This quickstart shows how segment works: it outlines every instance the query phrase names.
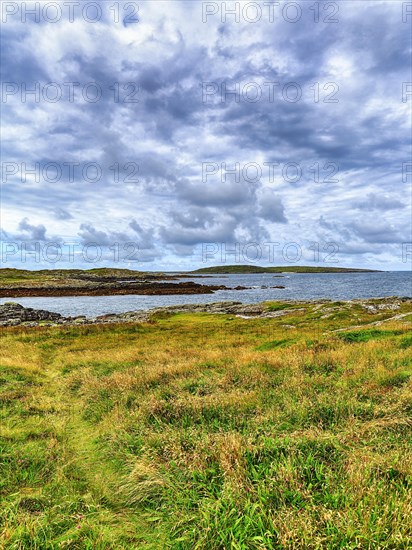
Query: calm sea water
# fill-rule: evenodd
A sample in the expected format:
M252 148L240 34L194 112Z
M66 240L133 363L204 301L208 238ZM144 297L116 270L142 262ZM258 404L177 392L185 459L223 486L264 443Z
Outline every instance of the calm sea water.
M239 285L253 288L244 291L228 290L219 291L213 294L199 295L144 296L138 295L86 297L75 297L1 298L0 303L7 301L16 301L24 306L57 312L67 316L85 315L91 317L108 313L117 313L135 310L144 310L163 306L196 303L206 303L229 300L247 303L254 303L270 300L309 300L322 299L343 300L389 296L412 297L412 274L403 272L321 274L285 274L281 277L276 277L272 274L222 275L206 278L185 278L181 280L192 280L199 283L224 285L231 288ZM282 284L286 289L261 288L265 286L269 287Z

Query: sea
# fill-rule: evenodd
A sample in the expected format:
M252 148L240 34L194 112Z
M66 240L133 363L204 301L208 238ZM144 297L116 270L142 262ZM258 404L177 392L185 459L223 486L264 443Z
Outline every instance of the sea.
M26 307L51 311L67 316L80 316L93 317L109 313L120 313L128 311L143 310L173 305L206 303L226 301L235 301L245 303L256 303L265 301L288 300L346 300L385 297L389 296L412 297L412 274L408 271L397 271L395 272L346 273L282 273L213 275L202 278L181 277L181 281L191 281L208 285L225 285L230 289L217 291L212 294L172 295L158 296L142 295L57 297L1 298L0 303L15 301ZM237 286L248 287L248 290L233 290ZM279 285L286 288L272 288Z

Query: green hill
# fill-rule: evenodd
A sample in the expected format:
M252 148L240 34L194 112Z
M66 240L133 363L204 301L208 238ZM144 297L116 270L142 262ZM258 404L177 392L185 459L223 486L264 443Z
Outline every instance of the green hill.
M328 267L324 266L320 267L304 266L287 266L265 267L250 265L227 265L223 266L214 266L202 268L193 271L190 273L203 274L242 274L265 273L280 273L284 272L291 273L341 273L364 272L375 272L378 270L361 269L337 267Z

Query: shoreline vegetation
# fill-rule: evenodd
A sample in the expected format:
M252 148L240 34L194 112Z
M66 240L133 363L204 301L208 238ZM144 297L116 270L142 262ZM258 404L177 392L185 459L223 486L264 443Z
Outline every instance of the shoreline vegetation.
M0 548L58 548L211 550L234 549L268 550L307 549L409 548L412 534L412 299L392 298L363 300L302 302L280 301L249 305L199 306L145 312L146 318L91 324L24 325L1 327L0 402Z
M203 268L191 272L171 273L144 272L125 269L101 268L86 270L74 269L52 270L39 270L35 271L6 268L0 269L0 298L79 296L141 295L211 294L219 290L229 290L226 285L210 285L181 280L187 278L207 278L214 274L273 273L280 277L282 273L348 273L369 272L370 270L323 267L286 266L276 267L264 267L245 265L234 266L219 266ZM233 290L245 290L245 286L238 286Z

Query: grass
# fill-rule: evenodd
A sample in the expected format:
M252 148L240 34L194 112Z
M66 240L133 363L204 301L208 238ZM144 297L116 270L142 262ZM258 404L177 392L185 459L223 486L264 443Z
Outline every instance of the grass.
M367 330L347 331L338 335L343 341L351 343L360 343L367 342L370 340L382 338L386 338L403 334L403 330L394 330L390 331L377 329L369 329ZM406 337L401 343L401 347L404 342L408 342L411 337Z
M96 268L87 270L73 269L28 270L12 268L0 268L0 286L15 285L21 284L26 285L32 285L49 284L47 285L59 284L73 280L77 280L82 277L88 277L92 279L96 277L109 279L115 277L121 278L126 277L131 277L138 278L147 275L142 272L125 269L105 268Z
M393 316L393 310L373 315L353 304L327 305L301 304L280 317L250 319L202 314L161 316L146 324L102 325L2 329L1 339L0 398L0 549L197 549L218 550L410 548L412 537L412 386L411 321L389 320L376 329L367 323ZM398 314L412 310L409 302L403 302ZM344 308L345 316L334 319L338 307ZM348 329L334 334L336 327Z
M280 340L275 340L263 343L256 348L257 351L266 351L282 347L287 347L295 343L297 341L294 339L282 339Z
M267 310L272 312L277 311L281 311L292 308L292 309L297 307L294 303L286 302L269 302L266 308Z

